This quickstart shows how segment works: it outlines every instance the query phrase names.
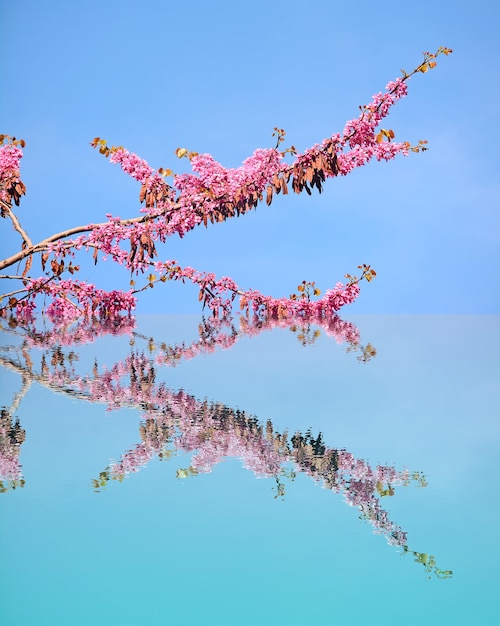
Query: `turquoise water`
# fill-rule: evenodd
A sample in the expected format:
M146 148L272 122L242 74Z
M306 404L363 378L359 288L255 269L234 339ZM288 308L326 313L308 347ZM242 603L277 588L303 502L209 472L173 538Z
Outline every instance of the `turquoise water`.
M496 316L352 316L360 342L345 334L314 336L314 329L277 329L243 334L238 323L224 330L230 349L214 348L205 328L201 345L197 317L142 316L133 334L104 335L78 345L75 329L41 347L39 336L28 340L19 329L4 328L0 343L3 477L0 496L0 624L7 626L138 626L154 624L261 625L337 624L382 625L447 624L473 626L498 625L500 417L499 392L500 317Z

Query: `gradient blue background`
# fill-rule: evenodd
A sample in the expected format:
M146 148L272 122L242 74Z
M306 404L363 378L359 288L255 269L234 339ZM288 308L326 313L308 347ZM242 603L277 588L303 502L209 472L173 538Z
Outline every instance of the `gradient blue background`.
M353 3L324 0L176 2L148 0L141 1L33 2L2 2L0 131L27 140L22 176L29 190L18 213L34 240L77 224L101 221L108 212L127 218L138 212L138 184L88 146L95 135L142 155L153 167L170 167L179 172L187 164L173 156L178 146L212 154L226 166L237 167L255 148L273 145L272 128L285 127L289 143L302 150L339 130L390 80L420 63L422 51L448 46L454 54L439 59L437 69L411 80L409 98L397 105L385 126L393 129L398 140L428 139L430 151L385 165L374 163L341 180L330 181L323 195L280 198L239 219L169 241L160 255L199 269L232 276L242 288L253 288L278 296L290 294L302 279L313 280L324 290L362 263L369 263L379 272L375 283L365 287L352 312L419 313L490 313L499 311L498 260L499 239L498 124L499 4L492 0L436 2L429 6L390 0L379 6L365 0ZM195 287L170 285L142 294L138 312L198 312L199 308ZM105 288L128 288L129 276L120 268L100 264L96 272L90 262L80 276ZM2 250L14 251L19 243L14 231L0 232Z

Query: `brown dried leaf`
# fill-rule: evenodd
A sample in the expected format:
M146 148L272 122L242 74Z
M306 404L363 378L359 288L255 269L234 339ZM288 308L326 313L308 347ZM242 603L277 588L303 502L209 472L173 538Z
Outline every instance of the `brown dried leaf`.
M22 277L25 277L31 268L32 264L32 256L29 256L26 261L26 264L24 269L22 273Z
M273 187L269 186L268 185L266 192L266 203L268 206L272 203L273 193Z

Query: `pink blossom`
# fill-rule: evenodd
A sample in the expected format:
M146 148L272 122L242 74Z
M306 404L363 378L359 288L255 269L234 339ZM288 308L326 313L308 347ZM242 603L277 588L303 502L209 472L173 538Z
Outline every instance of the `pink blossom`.
M154 171L145 160L130 152L122 148L115 149L117 150L112 151L109 159L111 163L117 163L122 167L123 171L142 183L146 181L149 177L153 175Z
M23 155L22 150L17 146L10 144L6 144L4 145L0 145L0 199L7 201L9 200L9 196L7 187L9 187L12 183L20 181L20 160Z

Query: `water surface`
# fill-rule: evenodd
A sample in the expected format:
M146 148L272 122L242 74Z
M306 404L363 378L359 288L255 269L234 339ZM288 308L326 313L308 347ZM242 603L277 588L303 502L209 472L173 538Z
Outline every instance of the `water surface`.
M500 320L498 316L352 316L351 323L324 329L303 327L270 329L202 326L197 317L143 316L127 334L102 333L92 341L74 327L56 336L29 335L4 325L1 348L0 515L0 622L9 626L56 625L139 626L152 624L267 625L331 624L410 625L416 624L493 625L498 623L499 541L497 479L500 468L499 386Z

